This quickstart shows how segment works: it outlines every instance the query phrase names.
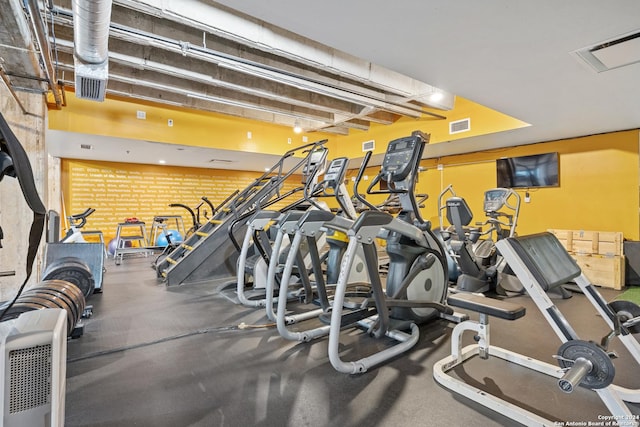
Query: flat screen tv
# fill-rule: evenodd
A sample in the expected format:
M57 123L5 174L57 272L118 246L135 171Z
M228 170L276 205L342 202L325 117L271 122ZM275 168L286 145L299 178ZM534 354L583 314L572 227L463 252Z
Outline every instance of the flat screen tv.
M559 186L559 165L558 152L533 155L498 159L496 160L497 170L497 186L505 188L525 188L548 187L555 187Z

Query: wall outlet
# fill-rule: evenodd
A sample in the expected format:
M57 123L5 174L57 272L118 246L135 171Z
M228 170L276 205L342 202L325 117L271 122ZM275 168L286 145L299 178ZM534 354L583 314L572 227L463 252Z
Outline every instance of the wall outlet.
M172 119L168 119L167 124L169 127L173 127L174 122L173 121Z
M146 112L144 111L138 110L136 114L137 119L145 120L146 118Z

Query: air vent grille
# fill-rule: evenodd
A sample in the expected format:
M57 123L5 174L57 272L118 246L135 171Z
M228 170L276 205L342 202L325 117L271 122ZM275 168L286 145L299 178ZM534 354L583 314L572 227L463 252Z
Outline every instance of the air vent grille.
M362 150L363 152L372 151L375 149L375 140L370 140L362 143Z
M640 62L640 31L637 30L622 36L579 49L571 53L577 58L581 60L591 68L597 72L602 72L622 67Z
M457 121L453 121L449 123L449 132L450 134L454 134L464 132L466 132L470 130L470 118L466 118L466 119L459 120Z
M10 385L9 413L15 413L25 411L40 406L45 405L50 401L51 393L51 366L52 348L50 344L14 350L9 353Z
M106 85L106 81L88 78L80 77L76 83L76 96L79 98L93 100L102 102L104 100Z

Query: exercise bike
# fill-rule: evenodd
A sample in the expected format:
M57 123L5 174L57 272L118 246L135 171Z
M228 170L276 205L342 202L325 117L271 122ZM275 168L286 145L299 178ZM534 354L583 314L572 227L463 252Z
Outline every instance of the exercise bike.
M86 225L87 219L91 214L95 212L95 208L88 208L83 212L79 214L75 214L67 216L67 219L69 223L69 227L64 237L59 241L62 243L87 243L83 236L81 229Z

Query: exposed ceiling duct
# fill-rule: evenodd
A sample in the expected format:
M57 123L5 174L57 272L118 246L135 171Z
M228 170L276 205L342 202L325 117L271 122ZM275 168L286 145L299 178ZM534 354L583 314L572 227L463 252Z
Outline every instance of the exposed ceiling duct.
M105 97L108 75L108 49L109 29L111 18L112 0L73 0L72 5L74 25L74 42L75 46L74 53L75 81L76 97L103 102Z
M306 132L318 131L347 135L352 130L368 130L371 123L389 125L402 118L436 120L445 120L442 112L453 108L455 97L451 93L320 44L204 0L113 0L109 19L107 56L109 64L106 94L218 113L292 127L297 123ZM63 83L76 87L76 92L84 91L76 77L78 61L95 62L96 58L82 58L78 38L86 33L75 22L81 0L57 0L51 11L49 24L52 44L55 50L56 66Z

